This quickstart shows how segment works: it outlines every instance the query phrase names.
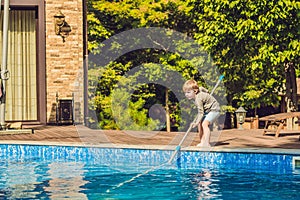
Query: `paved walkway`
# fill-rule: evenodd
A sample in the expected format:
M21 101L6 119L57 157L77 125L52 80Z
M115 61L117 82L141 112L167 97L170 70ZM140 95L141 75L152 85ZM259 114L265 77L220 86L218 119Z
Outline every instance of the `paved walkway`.
M69 126L46 126L26 127L34 129L34 134L12 134L8 135L4 132L0 132L0 143L37 144L73 145L91 145L113 147L125 147L148 148L173 149L179 144L185 132L173 132L137 131L96 130L90 129L81 125L75 126L71 125ZM262 135L264 129L237 130L239 129L228 129L226 130L212 132L211 142L212 148L208 150L242 150L255 150L259 151L268 149L270 151L279 151L300 152L300 132L283 132L278 138L274 137L274 134ZM182 148L185 148L193 150L204 150L195 146L200 142L196 132L191 132L182 145Z

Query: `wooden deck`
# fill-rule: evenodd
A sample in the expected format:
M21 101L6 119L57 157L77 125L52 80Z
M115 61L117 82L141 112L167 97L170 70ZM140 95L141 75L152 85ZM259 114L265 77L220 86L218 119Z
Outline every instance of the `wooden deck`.
M75 126L72 125L68 126L47 126L25 127L26 128L31 128L34 130L34 134L13 134L8 135L2 134L0 136L0 143L26 143L45 144L78 145L83 145L87 144L92 145L128 145L145 146L160 145L173 147L179 144L184 134L183 132L175 132L167 133L169 132L141 131L126 131L104 130L93 130L81 125ZM262 135L262 129L239 130L240 129L228 129L223 131L212 132L211 145L218 148L272 148L295 149L300 149L300 133L288 132L282 132L279 138L277 138L272 135ZM183 145L184 146L195 146L200 142L196 132L191 132L188 136Z

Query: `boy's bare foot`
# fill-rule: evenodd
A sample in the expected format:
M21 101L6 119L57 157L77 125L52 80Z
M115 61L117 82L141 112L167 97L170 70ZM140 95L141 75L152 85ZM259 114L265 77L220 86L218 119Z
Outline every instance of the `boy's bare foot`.
M204 147L208 148L212 146L208 143L204 143L200 142L202 143L197 144L197 147Z

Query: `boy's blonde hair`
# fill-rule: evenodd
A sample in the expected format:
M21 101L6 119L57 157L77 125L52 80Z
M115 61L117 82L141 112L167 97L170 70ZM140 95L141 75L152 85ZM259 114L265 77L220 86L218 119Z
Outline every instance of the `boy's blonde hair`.
M199 88L198 83L194 80L189 80L185 82L183 86L183 91L185 92L193 90L196 94L197 93L199 92Z

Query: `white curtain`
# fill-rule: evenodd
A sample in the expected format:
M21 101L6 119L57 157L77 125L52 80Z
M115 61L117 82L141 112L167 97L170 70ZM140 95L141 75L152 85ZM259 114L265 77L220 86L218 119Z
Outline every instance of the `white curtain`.
M7 68L10 73L10 77L6 83L6 110L5 121L28 121L37 120L37 80L36 59L36 30L35 11L27 10L10 10L9 21L8 46L8 53ZM2 60L2 55L3 15L3 11L1 12L0 35L0 55Z

